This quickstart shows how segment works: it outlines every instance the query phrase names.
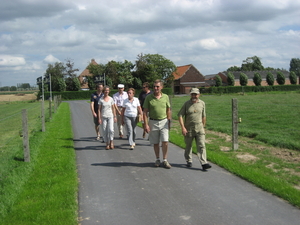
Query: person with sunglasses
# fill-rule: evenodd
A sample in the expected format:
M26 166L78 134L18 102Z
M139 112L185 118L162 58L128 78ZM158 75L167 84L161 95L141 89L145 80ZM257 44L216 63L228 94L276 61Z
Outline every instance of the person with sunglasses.
M117 125L119 133L120 140L121 139L122 139L124 134L123 129L121 113L124 100L128 98L128 96L127 92L124 92L124 84L118 84L118 92L113 95L113 98L116 106L117 118Z
M163 159L162 166L170 170L171 166L167 160L168 149L169 133L171 117L171 107L170 105L169 96L163 93L162 92L163 86L163 82L160 80L156 80L154 83L154 89L153 94L149 94L146 98L143 105L144 110L143 114L144 120L144 128L145 132L149 133L149 140L151 144L153 144L156 160L154 165L158 168L161 164L160 157L160 142L162 142L162 151ZM149 122L148 119L148 111L149 113Z
M148 82L144 82L142 86L142 91L139 96L140 105L141 105L143 111L143 106L145 99L147 96L148 95L153 93L153 91L149 89L149 84ZM143 132L143 138L145 138L146 134L145 129Z

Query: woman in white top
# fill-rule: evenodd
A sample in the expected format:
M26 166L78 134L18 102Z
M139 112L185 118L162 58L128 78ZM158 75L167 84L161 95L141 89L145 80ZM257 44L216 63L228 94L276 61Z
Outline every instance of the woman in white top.
M127 92L129 98L124 100L121 115L122 120L122 124L126 123L125 124L127 128L129 139L130 150L133 150L135 146L136 128L137 121L136 120L137 115L138 111L142 116L142 110L138 98L134 97L135 93L135 91L133 88L129 88Z
M105 143L106 141L106 149L114 149L113 139L114 137L114 122L116 122L116 114L114 104L115 104L113 98L109 96L110 88L106 85L103 90L104 94L102 98L100 98L98 103L99 105L98 114L99 122L102 126L103 132L103 139Z

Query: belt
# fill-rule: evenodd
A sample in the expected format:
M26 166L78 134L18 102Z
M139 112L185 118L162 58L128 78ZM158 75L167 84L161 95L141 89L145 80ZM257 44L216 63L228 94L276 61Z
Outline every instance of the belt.
M167 118L161 119L157 119L149 118L150 120L161 121L166 119Z

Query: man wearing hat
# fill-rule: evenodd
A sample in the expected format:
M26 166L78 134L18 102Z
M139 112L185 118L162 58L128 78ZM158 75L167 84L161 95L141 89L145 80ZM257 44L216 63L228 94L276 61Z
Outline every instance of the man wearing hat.
M205 107L205 103L199 99L200 93L198 88L192 88L190 92L191 99L184 103L184 104L178 113L179 122L182 130L182 134L184 135L185 144L186 144L184 156L187 163L187 167L192 167L192 144L194 138L196 140L197 154L198 157L204 171L205 170L211 168L211 165L207 163L206 155L205 136L206 114Z
M124 92L124 84L118 84L118 92L113 95L113 98L115 102L117 115L117 124L119 132L119 137L122 138L123 138L123 127L121 118L121 114L123 103L124 100L128 98L127 92Z

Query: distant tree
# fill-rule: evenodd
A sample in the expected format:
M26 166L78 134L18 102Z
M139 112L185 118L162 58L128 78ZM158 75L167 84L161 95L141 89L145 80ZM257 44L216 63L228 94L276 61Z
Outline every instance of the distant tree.
M18 84L18 88L20 88L24 90L30 89L30 84L28 83L20 83L22 84Z
M262 79L260 73L256 72L254 74L253 81L256 86L261 86Z
M228 71L226 72L232 72L241 71L241 68L236 66L232 66L226 70Z
M215 76L216 85L217 87L222 86L222 80L220 76L218 75Z
M285 77L282 72L278 71L277 73L277 77L276 80L279 85L284 85L285 83Z
M295 72L296 76L298 76L299 78L299 83L300 85L300 59L298 58L292 58L290 62L290 67L289 71L291 72Z
M297 84L297 77L295 73L296 72L291 71L293 72L290 72L289 79L290 79L290 83L293 84Z
M134 67L134 64L131 62L126 60L123 62L118 62L118 83L122 83L123 84L127 87L132 87L135 79L136 78L132 76L132 71Z
M11 86L10 89L10 91L17 91L17 87L15 86Z
M230 71L227 75L227 82L229 86L234 86L235 84L235 77L234 76Z
M241 66L241 71L257 71L264 70L264 68L259 57L255 56L251 57L247 57L247 59L245 60L243 60L243 62Z
M176 65L170 60L161 55L157 54L145 54L147 55L140 54L137 58L136 65L136 69L134 73L133 72L134 76L140 78L141 82L146 82L153 83L154 80L159 79L163 80L164 82L164 86L166 87L170 87L172 83L174 78L173 76L173 72L176 71Z
M247 86L248 80L248 78L246 74L244 73L240 73L240 85L243 86Z
M268 72L266 78L266 80L269 86L273 86L274 84L274 75L270 72Z
M75 68L74 67L74 63L71 59L67 59L66 61L66 65L65 69L66 69L65 73L67 77L65 81L66 85L66 90L69 91L79 91L81 87L79 79L77 77L76 71L77 72L80 70Z
M66 74L66 68L62 62L57 62L54 64L48 64L48 68L46 69L45 76L46 83L49 83L51 80L51 87L52 91L57 91L61 92L66 90L66 86L64 78ZM49 84L49 88L50 88L50 86ZM47 90L49 91L51 90Z

